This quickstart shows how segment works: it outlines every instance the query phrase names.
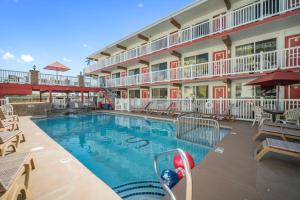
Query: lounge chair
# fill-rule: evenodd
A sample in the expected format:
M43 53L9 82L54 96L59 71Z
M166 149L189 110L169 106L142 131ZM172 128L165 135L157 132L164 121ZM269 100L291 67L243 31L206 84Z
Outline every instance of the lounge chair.
M145 107L141 108L135 108L131 111L136 112L147 112L145 111L149 110L150 106L151 106L152 102L148 102Z
M271 152L284 155L300 158L300 143L297 143L279 140L275 139L267 138L256 148L255 153L255 158L258 162L259 161L268 153Z
M266 125L262 125L258 130L256 134L254 135L253 139L254 141L258 138L263 135L273 136L280 137L284 140L292 139L295 140L300 140L300 130L298 129L294 129L279 127Z
M19 129L18 124L18 123L14 121L10 121L0 120L0 131L8 131L17 130Z
M19 144L21 141L21 137L24 138L24 133L23 135L22 131L6 131L4 132L0 132L0 158L1 156L3 157L7 151L8 148L11 147L13 152L16 152Z
M263 125L272 126L285 128L294 129L299 129L300 131L300 125L292 124L286 123L288 124L276 122L269 121L271 120L267 120L263 122Z
M29 186L29 181L31 170L35 169L34 161L30 153L16 153L0 158L0 199L10 199L28 199L27 194L27 190Z
M14 121L18 122L19 120L18 116L16 115L5 115L1 109L0 110L0 120L10 121Z

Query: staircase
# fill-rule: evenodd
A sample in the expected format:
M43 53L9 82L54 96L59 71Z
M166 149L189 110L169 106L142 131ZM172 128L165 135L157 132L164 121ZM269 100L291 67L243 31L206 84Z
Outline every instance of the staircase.
M137 182L132 182L120 185L113 188L113 189L122 199L131 200L160 200L164 197L165 193L165 192L158 181L135 181Z
M102 89L101 91L104 96L105 99L107 103L108 103L114 106L114 101L116 97L116 93L115 95L110 89L102 88L101 88Z

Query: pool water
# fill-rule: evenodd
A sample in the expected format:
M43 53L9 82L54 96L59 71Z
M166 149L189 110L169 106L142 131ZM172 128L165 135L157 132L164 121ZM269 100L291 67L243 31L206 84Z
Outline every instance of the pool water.
M168 121L164 121L121 115L99 113L97 114L73 115L35 120L35 123L52 138L68 151L96 175L102 180L112 187L135 181L158 180L155 174L153 160L155 154L172 149L179 148L189 152L193 157L197 164L207 155L211 148L176 139L176 127L175 123ZM172 155L159 160L160 169L168 168L173 169L173 163Z

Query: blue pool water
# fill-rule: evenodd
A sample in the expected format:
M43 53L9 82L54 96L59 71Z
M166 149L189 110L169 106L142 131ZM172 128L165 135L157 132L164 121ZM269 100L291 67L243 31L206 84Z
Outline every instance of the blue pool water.
M176 148L180 148L190 153L194 158L196 163L199 163L206 155L211 148L176 139L175 135L176 131L175 123L167 121L163 121L129 116L99 113L99 114L72 115L66 116L35 120L35 123L57 142L73 155L96 175L105 182L112 187L131 182L147 180L157 180L154 170L153 159L155 154L168 150ZM172 159L172 155L161 159L159 162L160 169L173 168Z

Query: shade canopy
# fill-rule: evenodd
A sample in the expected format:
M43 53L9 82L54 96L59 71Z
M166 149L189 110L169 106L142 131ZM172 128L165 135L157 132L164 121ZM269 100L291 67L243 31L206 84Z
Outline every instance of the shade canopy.
M44 69L49 70L64 72L69 70L71 69L62 64L56 61L57 62L51 63L53 64L48 65L45 67L44 68Z
M286 70L278 70L271 72L247 83L247 85L253 85L270 86L274 86L279 85L284 86L289 85L296 84L300 83L300 73Z

